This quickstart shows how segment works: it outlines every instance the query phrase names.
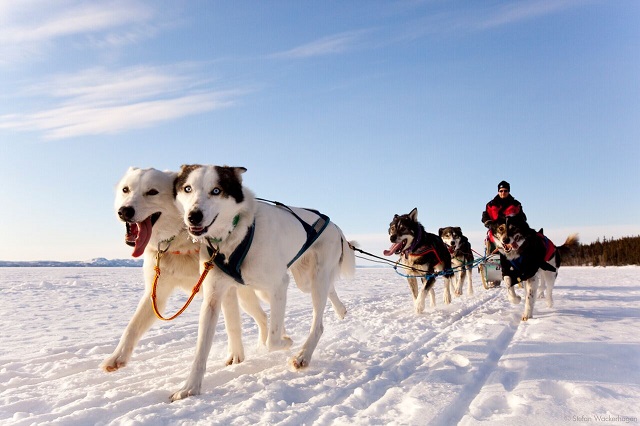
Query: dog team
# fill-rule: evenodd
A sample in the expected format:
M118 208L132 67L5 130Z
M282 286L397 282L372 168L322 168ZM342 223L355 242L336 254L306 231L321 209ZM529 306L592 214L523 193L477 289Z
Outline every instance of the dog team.
M179 172L132 168L127 171L116 187L115 211L126 228L125 243L133 247L133 257L143 256L145 291L115 350L100 366L110 373L127 365L140 338L163 313L170 295L178 288L194 296L201 289L202 298L195 358L184 386L171 396L172 402L200 393L207 361L219 316L222 311L228 338L227 365L241 363L245 358L241 334L240 308L253 318L259 330L259 341L271 351L289 349L292 343L284 328L289 271L300 291L311 294L313 313L309 336L298 353L289 360L290 368L297 370L308 366L323 331L323 315L328 298L338 318L343 319L347 312L333 285L338 277L351 278L355 272L354 244L347 241L342 230L323 213L257 198L241 181L246 168L208 165L184 165ZM556 247L540 232L533 231L528 225L519 203L508 194L509 184L502 181L498 190L507 190L507 197L500 194L488 204L482 219L489 230L487 239L499 250L504 278L511 303L521 302L512 285L524 281L526 298L523 320L531 319L539 279L546 284L546 301L551 306L553 286L562 255L577 244L577 236L571 235L562 246ZM424 312L427 292L433 307L435 303L434 285L437 275L443 275L445 304L451 303L451 283L456 296L460 296L465 282L469 296L473 293L471 274L473 259L469 242L458 227L441 228L438 235L428 233L417 218L417 208L407 214L395 215L389 227L390 248L384 255L399 255L398 263L414 272L408 279L417 313ZM260 304L260 300L270 305L269 319Z

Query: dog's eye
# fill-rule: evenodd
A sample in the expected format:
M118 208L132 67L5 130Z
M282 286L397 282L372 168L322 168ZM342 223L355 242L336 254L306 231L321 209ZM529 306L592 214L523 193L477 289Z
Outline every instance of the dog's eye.
M215 189L214 187L212 191L211 189L210 195L216 196L220 195L221 191L218 187L215 187Z
M126 194L128 194L130 191L129 187L126 187L126 186L122 188L122 192Z
M154 196L159 194L158 190L152 189L148 191L147 192L145 195L150 196Z
M191 193L192 191L192 187L189 185L187 185L183 187L183 191L186 193Z

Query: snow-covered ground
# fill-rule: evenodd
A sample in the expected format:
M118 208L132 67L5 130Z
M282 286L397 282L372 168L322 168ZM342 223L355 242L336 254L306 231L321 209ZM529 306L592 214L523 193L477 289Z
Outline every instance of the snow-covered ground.
M456 298L450 306L442 306L440 282L437 307L417 316L414 312L407 283L391 269L359 269L355 280L338 282L337 289L349 311L345 320L339 320L328 305L324 332L308 370L291 372L286 362L306 338L311 319L310 297L291 285L285 326L295 343L290 351L269 353L257 346L257 328L249 317L243 315L243 331L247 358L244 363L225 368L226 334L220 321L206 372L202 395L170 404L168 397L182 385L191 366L197 333L198 300L176 321L156 325L142 339L128 367L108 375L97 366L112 352L142 293L142 271L138 268L0 268L0 424L30 425L35 424L263 425L357 425L542 424L634 424L640 422L640 267L607 268L562 267L554 295L555 307L550 309L538 301L535 318L523 324L519 319L523 307L508 304L504 288L484 290L476 274L475 296ZM186 299L182 294L173 301L175 307Z

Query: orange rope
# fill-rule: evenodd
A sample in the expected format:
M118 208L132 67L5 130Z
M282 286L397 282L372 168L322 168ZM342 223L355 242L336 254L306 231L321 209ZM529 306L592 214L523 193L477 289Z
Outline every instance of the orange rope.
M184 312L190 304L199 290L208 273L214 266L213 261L218 252L216 249L208 261L204 262L204 270L192 291L191 295L183 307L175 314L169 318L165 318L158 310L156 299L156 293L158 280L160 276L160 270L159 266L161 253L160 251L156 257L156 265L154 269L156 273L154 279L151 297L153 310L158 319L166 321L170 321L176 318Z

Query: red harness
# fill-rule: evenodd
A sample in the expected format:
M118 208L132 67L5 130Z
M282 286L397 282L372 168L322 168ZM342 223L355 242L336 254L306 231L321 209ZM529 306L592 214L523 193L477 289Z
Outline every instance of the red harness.
M405 257L408 258L409 256L414 257L420 257L432 252L434 253L438 261L437 265L443 263L436 250L432 247L433 248L427 248L424 250L420 252L416 253L405 253Z
M537 233L537 235L542 241L545 246L546 251L545 254L544 261L547 262L554 256L556 249L556 247L554 243L547 237L543 234L541 233Z
M185 251L187 252L177 251L172 251L169 253L176 255L186 255L195 254L200 252L200 250L198 247L197 249L191 250Z

